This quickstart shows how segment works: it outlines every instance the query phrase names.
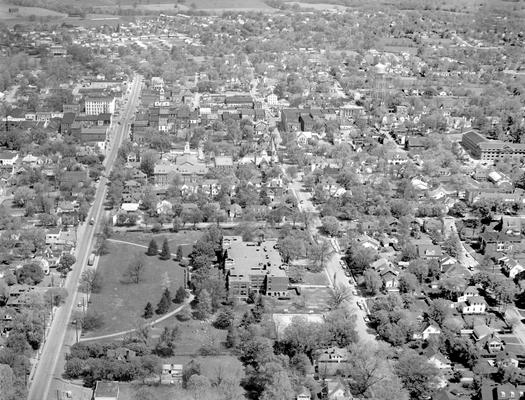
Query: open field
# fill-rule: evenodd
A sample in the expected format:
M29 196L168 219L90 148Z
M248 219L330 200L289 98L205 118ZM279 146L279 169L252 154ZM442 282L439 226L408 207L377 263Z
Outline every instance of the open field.
M61 13L43 8L37 7L29 7L13 6L8 4L4 2L0 2L0 19L18 19L28 17L32 15L39 17L65 17L66 14ZM19 11L13 13L9 13L9 8L17 8Z
M151 3L140 4L140 1L136 2L129 0L123 0L121 3L121 9L132 9L165 12L172 12L176 11L174 6L176 5L178 10L183 11L196 10L212 12L235 11L251 11L272 12L276 10L263 2L263 0L187 0L184 4L180 4L173 0L157 0ZM100 9L117 9L114 2L109 3L104 0L95 0L95 4L99 5Z
M102 256L99 261L98 270L102 275L103 286L100 293L92 294L90 308L104 316L104 325L98 330L86 332L86 337L104 335L135 328L142 315L145 305L149 300L155 308L161 296L163 282L167 273L169 286L172 294L183 284L184 276L184 270L179 264L171 260L163 261L156 257L144 256L145 264L143 279L139 284L128 284L123 279L123 273L136 256L144 254L145 250L128 244L108 242L109 254ZM171 307L176 308L175 303Z

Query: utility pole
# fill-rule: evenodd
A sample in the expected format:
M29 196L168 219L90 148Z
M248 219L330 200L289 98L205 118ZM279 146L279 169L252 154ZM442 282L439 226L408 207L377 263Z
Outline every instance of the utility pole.
M75 322L76 339L76 343L80 342L79 341L79 337L78 324L78 319L76 319Z

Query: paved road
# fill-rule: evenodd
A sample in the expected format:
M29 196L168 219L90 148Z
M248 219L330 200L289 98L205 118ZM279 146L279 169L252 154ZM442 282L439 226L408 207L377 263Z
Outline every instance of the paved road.
M62 374L65 356L69 348L75 341L75 332L69 324L72 312L77 300L79 278L90 254L97 224L91 225L85 224L78 228L78 244L76 252L77 262L66 280L65 286L69 294L64 305L58 309L47 335L47 339L44 345L34 374L31 378L28 400L45 400L49 397L55 399L57 395L56 388L50 391L54 377L60 378ZM134 115L142 82L141 77L135 77L127 107L121 118L121 124L114 126L112 134L109 152L104 162L105 168L105 175L108 176L117 157L118 149L124 137L128 132L128 123ZM97 187L94 201L87 218L87 222L92 218L99 222L103 213L103 205L107 188L107 178L102 176Z
M327 264L325 270L332 286L346 289L352 293L358 293L356 288L345 274L341 261L342 254L335 240L333 238L331 242L334 252ZM290 188L295 197L299 200L299 209L305 212L309 212L312 216L310 223L309 229L312 235L316 235L321 225L321 221L315 206L311 201L311 194L305 191L302 182L295 180L290 184ZM375 336L365 323L364 318L366 315L366 311L358 306L357 302L364 304L364 298L357 294L352 296L351 299L346 302L346 306L349 312L357 317L356 322L356 330L361 341L366 342L376 341Z

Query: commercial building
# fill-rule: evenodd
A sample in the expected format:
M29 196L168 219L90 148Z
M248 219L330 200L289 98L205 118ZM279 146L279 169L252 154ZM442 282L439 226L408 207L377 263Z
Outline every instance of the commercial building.
M479 133L473 130L465 133L462 138L461 144L473 157L481 160L492 161L507 156L525 156L525 144L505 142L498 140L491 140L486 138Z
M85 113L88 115L97 115L106 113L113 114L115 111L115 98L112 96L89 96L85 98Z
M261 293L269 296L282 297L287 297L288 293L289 279L286 273L286 265L284 265L278 249L276 240L269 240L257 242L244 242L241 236L223 236L222 246L225 256L225 269L228 275L227 277L228 287L230 297L234 297L246 299L250 293Z

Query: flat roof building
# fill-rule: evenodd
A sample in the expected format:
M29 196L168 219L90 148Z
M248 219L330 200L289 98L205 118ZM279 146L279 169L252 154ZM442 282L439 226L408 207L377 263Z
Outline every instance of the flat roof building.
M228 288L230 297L235 297L243 299L247 299L250 293L259 293L277 297L287 297L288 293L289 279L286 273L286 266L283 262L277 247L277 240L269 240L258 242L244 242L241 236L223 236L222 247L225 254L225 269L228 274Z
M486 138L476 131L470 131L463 134L461 145L475 158L482 160L492 161L507 156L521 156L525 155L525 144L519 143L504 142L499 140L491 140Z

